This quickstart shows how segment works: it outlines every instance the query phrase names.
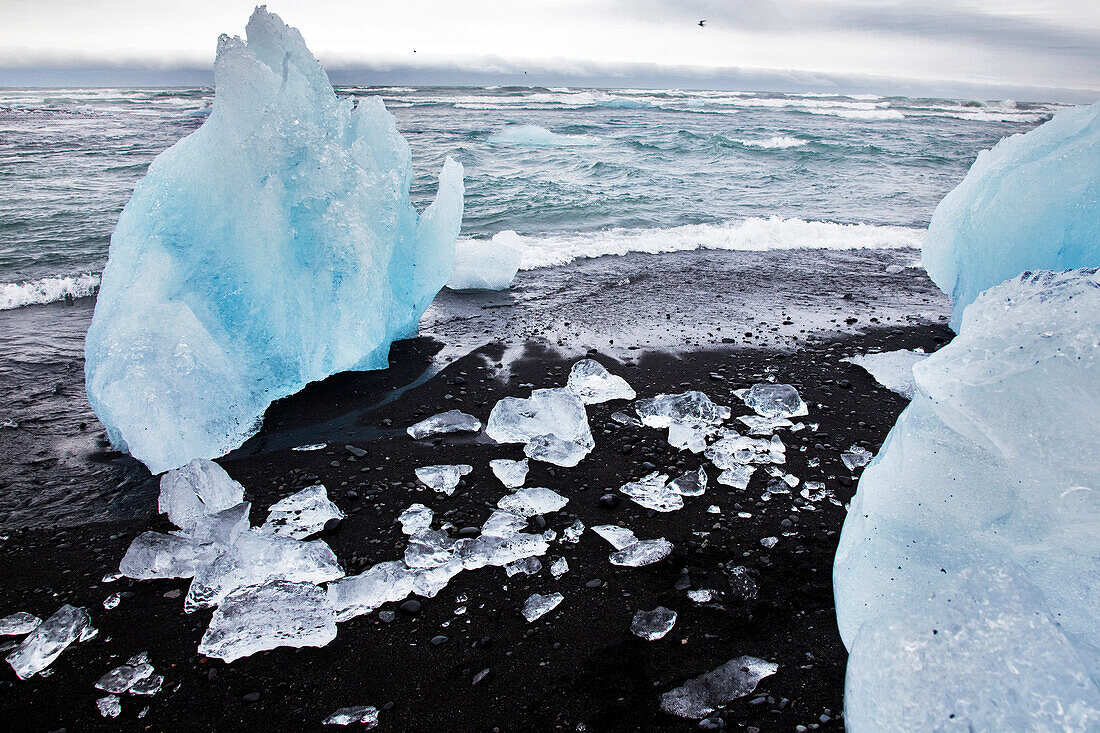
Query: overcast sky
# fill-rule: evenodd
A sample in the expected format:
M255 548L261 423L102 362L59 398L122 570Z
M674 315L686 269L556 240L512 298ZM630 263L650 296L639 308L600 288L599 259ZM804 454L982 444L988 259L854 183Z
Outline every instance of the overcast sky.
M1100 98L1100 0L561 0L277 0L268 7L301 31L311 48L327 67L353 79L358 69L375 82L389 71L402 82L477 82L496 75L507 79L526 70L536 76L623 80L621 86L642 85L654 79L696 76L702 80L788 79L791 85L813 86L813 79L858 80L892 78L946 89L993 87L1076 90L1079 99ZM0 0L0 84L47 68L61 82L81 69L152 70L167 80L184 71L201 74L210 67L219 33L241 34L254 3L237 0Z

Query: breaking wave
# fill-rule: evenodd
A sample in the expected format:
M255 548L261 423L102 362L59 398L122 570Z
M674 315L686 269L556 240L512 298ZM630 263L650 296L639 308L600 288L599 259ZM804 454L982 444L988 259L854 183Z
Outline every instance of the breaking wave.
M29 282L0 284L0 310L9 310L30 305L50 303L68 298L80 298L96 295L100 281L100 276L96 274L87 273L75 276L49 277Z
M556 133L540 126L527 124L508 126L488 137L490 143L513 145L546 146L558 147L565 146L589 146L598 144L597 138L584 135L568 135Z
M810 141L788 136L779 136L765 139L734 139L734 141L744 146L763 149L782 149L805 146Z

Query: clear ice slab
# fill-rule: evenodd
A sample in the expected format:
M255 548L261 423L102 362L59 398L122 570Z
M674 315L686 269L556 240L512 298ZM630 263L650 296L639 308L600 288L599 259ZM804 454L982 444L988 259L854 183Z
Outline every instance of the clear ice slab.
M282 499L270 506L267 520L260 530L291 538L300 539L319 533L330 519L342 519L346 516L328 497L326 486L318 485L306 488Z
M677 618L676 612L662 606L658 606L650 611L637 611L633 617L630 629L634 635L647 641L654 641L663 638L675 625Z
M684 505L683 496L678 492L668 487L667 483L668 479L667 475L654 472L634 482L629 482L621 487L620 491L634 502L644 508L660 512L669 512L681 509Z
M696 471L690 471L686 472L669 483L667 489L683 496L698 496L703 494L706 490L708 482L708 477L705 468L701 467Z
M556 512L560 510L568 503L568 499L547 488L537 487L521 489L514 493L502 497L497 503L498 508L519 516L528 517Z
M563 601L564 597L561 593L555 593L544 595L536 593L529 596L525 602L522 609L522 614L527 621L531 623L537 620L554 609Z
M498 459L490 460L489 464L492 471L505 487L512 489L521 487L525 482L529 469L529 462L526 458L522 460Z
M913 374L913 367L928 357L927 353L907 350L898 350L894 351L859 355L841 360L860 367L873 377L880 385L908 399L912 399L916 389Z
M482 422L475 417L459 410L453 409L427 418L407 428L408 435L417 440L439 434L444 434L458 432L479 432L482 427Z
M759 416L767 418L787 418L808 415L808 408L795 388L788 384L759 383L738 394L746 405L755 411Z
M746 655L734 659L707 673L689 681L683 685L663 694L660 699L660 708L664 712L686 718L697 719L704 718L730 702L753 692L761 679L773 675L779 669L777 664Z
M331 714L323 721L323 725L347 725L356 724L364 726L363 730L369 730L378 726L379 708L372 706L357 706L341 708Z
M95 687L108 693L119 694L129 691L136 683L149 677L155 672L154 668L149 662L147 653L142 653L131 658L128 662L109 671L95 683Z
M529 398L505 397L493 407L484 433L500 443L524 443L529 449L534 441L533 455L525 449L527 456L569 467L576 465L595 445L591 432L584 403L573 391L562 388L533 390Z
M28 612L20 611L8 615L0 619L0 635L24 635L33 632L41 623L41 619Z
M672 543L663 538L649 540L640 540L610 554L609 559L612 564L627 567L641 567L658 562L670 554L673 548Z
M459 464L455 465L433 465L414 469L416 476L423 484L434 490L447 496L452 495L462 477L472 472L474 468L467 464Z
M6 660L20 679L26 679L46 669L73 641L82 640L83 635L90 626L90 617L85 609L65 604L56 612L40 624L12 651L7 655Z
M572 366L566 387L578 395L585 404L596 404L618 399L633 400L637 394L621 376L611 374L603 365L592 359L582 359Z
M632 531L626 528L615 525L598 525L591 528L593 532L608 542L617 550L621 550L638 542L638 539Z
M158 511L167 515L174 525L188 531L203 518L239 504L244 500L244 487L231 478L220 465L209 460L197 458L178 469L170 470L161 477Z

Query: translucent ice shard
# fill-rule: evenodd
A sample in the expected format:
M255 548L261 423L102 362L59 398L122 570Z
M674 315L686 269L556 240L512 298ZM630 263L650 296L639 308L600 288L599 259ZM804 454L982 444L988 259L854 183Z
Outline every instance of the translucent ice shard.
M504 496L497 502L497 506L501 509L523 517L552 513L560 510L568 503L568 499L547 488L533 487L532 488L522 489L512 494Z
M758 383L740 395L745 404L760 416L768 418L787 418L808 415L808 409L795 388L787 384Z
M761 679L773 675L778 669L778 665L750 656L741 656L662 695L660 701L660 708L664 712L682 717L696 719L705 717L724 705L753 691Z
M1053 119L1023 135L1012 135L978 156L963 182L945 197L936 208L922 246L921 259L931 279L953 299L952 329L959 330L965 308L983 291L1027 271L1094 267L1100 265L1100 142L1100 104L1061 111Z
M97 707L102 717L109 718L115 718L119 716L121 712L121 705L120 698L116 695L111 694L96 700Z
M758 436L767 436L773 434L777 428L788 428L793 427L793 423L785 417L765 417L757 415L750 415L746 416L740 416L736 419L744 424L748 429L749 435Z
M33 632L41 623L41 619L28 612L20 611L8 615L0 619L0 635L24 635Z
M888 352L859 355L841 360L860 367L870 374L879 384L909 399L913 397L915 390L913 366L928 357L926 353L907 350L897 350Z
M267 520L260 530L283 536L301 539L320 532L330 519L342 519L345 515L328 497L326 486L316 484L284 498L270 506Z
M473 467L467 464L459 464L457 465L433 465L414 469L416 476L422 483L436 491L449 497L454 491L462 477L472 472Z
M529 623L537 620L555 608L563 601L564 597L561 593L555 593L544 595L536 593L527 598L522 609L522 614Z
M654 540L641 540L612 553L609 557L610 562L615 565L629 567L640 567L656 563L669 555L673 548L672 543L662 537Z
M623 377L612 374L600 363L592 359L582 359L574 364L570 372L566 387L577 394L585 404L596 404L618 399L630 400L636 398L636 394Z
M454 559L456 542L442 532L430 529L422 529L411 536L404 555L405 564L412 568L431 568L446 564Z
M482 535L504 537L517 533L526 527L528 523L527 518L509 511L495 510L482 526L481 531Z
M730 417L730 408L714 404L703 392L689 391L677 395L665 394L637 401L636 411L643 424L650 427L663 428L675 423L718 425Z
M251 505L248 501L241 503L202 518L187 533L176 533L202 544L211 544L226 547L234 543L239 536L250 528L250 513Z
M482 422L473 416L456 409L434 415L407 428L408 435L415 439L422 439L433 435L457 432L477 432L481 430Z
M569 567L567 559L564 557L558 557L553 560L550 567L550 572L555 579L559 578L569 571Z
M503 290L510 287L522 263L523 242L519 235L513 230L498 232L490 241L467 239L460 240L456 243L454 270L446 286L453 290Z
M347 725L356 724L364 726L361 730L370 730L378 726L379 709L373 706L358 706L341 708L332 713L322 723L326 725Z
M119 566L122 576L140 580L192 577L201 568L212 562L225 549L215 544L201 542L191 537L153 532L144 532L132 541Z
M129 691L134 684L151 676L155 668L149 663L147 654L142 654L134 657L126 663L111 670L102 677L95 683L95 687L108 693L119 694Z
M716 467L726 470L749 464L783 464L786 460L786 448L778 436L767 439L742 436L732 431L726 431L727 435L706 448L703 455L713 462Z
M524 484L529 468L529 463L527 458L518 461L506 459L494 459L489 462L490 467L495 476L508 488L516 488L520 487Z
M566 543L573 544L579 541L586 527L580 519L576 520L562 532L561 540Z
M422 530L430 528L433 518L433 513L431 509L424 505L419 503L415 503L411 505L399 516L398 521L401 525L403 534L412 535Z
M239 588L226 596L215 612L198 648L200 654L230 662L257 652L282 647L325 646L337 636L336 614L324 590L314 584L278 580L266 584Z
M729 486L736 489L743 490L747 488L753 474L757 470L754 465L736 465L731 468L723 470L717 478L718 483Z
M529 398L506 397L498 402L491 412L485 431L488 436L501 443L530 443L537 438L543 438L535 445L540 459L553 459L566 461L557 465L573 466L595 446L583 401L572 391L560 388L534 390ZM552 436L556 441L549 441L544 436Z
M541 536L522 532L501 536L483 535L473 539L461 540L456 543L456 553L465 569L476 569L488 566L502 566L523 558L545 554L549 549L549 543Z
M600 525L591 527L593 532L610 543L617 550L621 550L638 542L638 539L632 531L626 528L615 525Z
M680 509L684 506L683 496L667 486L668 475L654 472L634 482L629 482L621 487L620 491L633 501L644 508L662 512L668 512Z
M301 34L261 6L247 23L247 40L222 36L218 43L213 110L200 128L158 156L118 220L86 342L86 381L89 400L115 445L143 461L155 474L197 458L223 455L255 432L268 404L330 374L346 370L386 368L390 341L415 335L421 314L451 274L462 212L462 168L450 160L444 165L436 201L419 216L410 203L411 153L379 96L338 99L323 69L307 48Z
M676 612L662 606L658 606L650 611L638 611L633 617L630 629L633 634L647 641L654 641L663 638L675 625L677 618Z
M231 478L222 467L211 461L203 459L194 459L182 467L167 472L161 477L158 510L166 514L175 525L185 530L189 529L205 516L214 514L243 502L244 492L243 486Z
M537 557L528 557L506 564L504 567L507 576L511 577L517 574L534 575L541 571L543 567L541 560Z
M331 604L336 610L341 621L369 612L385 603L402 600L415 591L418 572L411 569L402 561L392 561L377 564L358 575L345 578L329 584L327 590Z
M81 635L90 625L90 619L86 610L66 604L40 624L5 658L20 679L26 679L46 669L70 644L80 639Z
M575 467L592 449L586 445L569 440L564 440L555 435L549 434L534 437L524 446L524 454L531 459L564 467Z
M853 471L857 468L867 465L872 460L873 454L869 451L857 445L852 445L848 451L841 454L842 462L849 471Z
M701 467L695 471L689 471L683 474L669 483L667 488L672 491L683 496L695 496L702 495L707 488L708 478L705 468Z
M164 679L163 675L154 674L137 681L129 688L129 693L133 695L152 696L160 692L163 685Z

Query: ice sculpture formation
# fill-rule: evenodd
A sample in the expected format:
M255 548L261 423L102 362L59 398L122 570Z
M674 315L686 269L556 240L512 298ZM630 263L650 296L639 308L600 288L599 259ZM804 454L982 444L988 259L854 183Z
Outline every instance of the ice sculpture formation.
M450 276L462 213L462 166L447 159L435 202L419 215L408 199L412 178L410 149L379 97L340 99L299 33L261 6L248 21L245 40L221 36L217 48L213 112L200 128L158 156L121 215L112 239L94 316L86 341L86 379L89 401L115 443L158 472L231 451L256 431L267 405L337 371L386 368L390 342L415 335L421 314Z

